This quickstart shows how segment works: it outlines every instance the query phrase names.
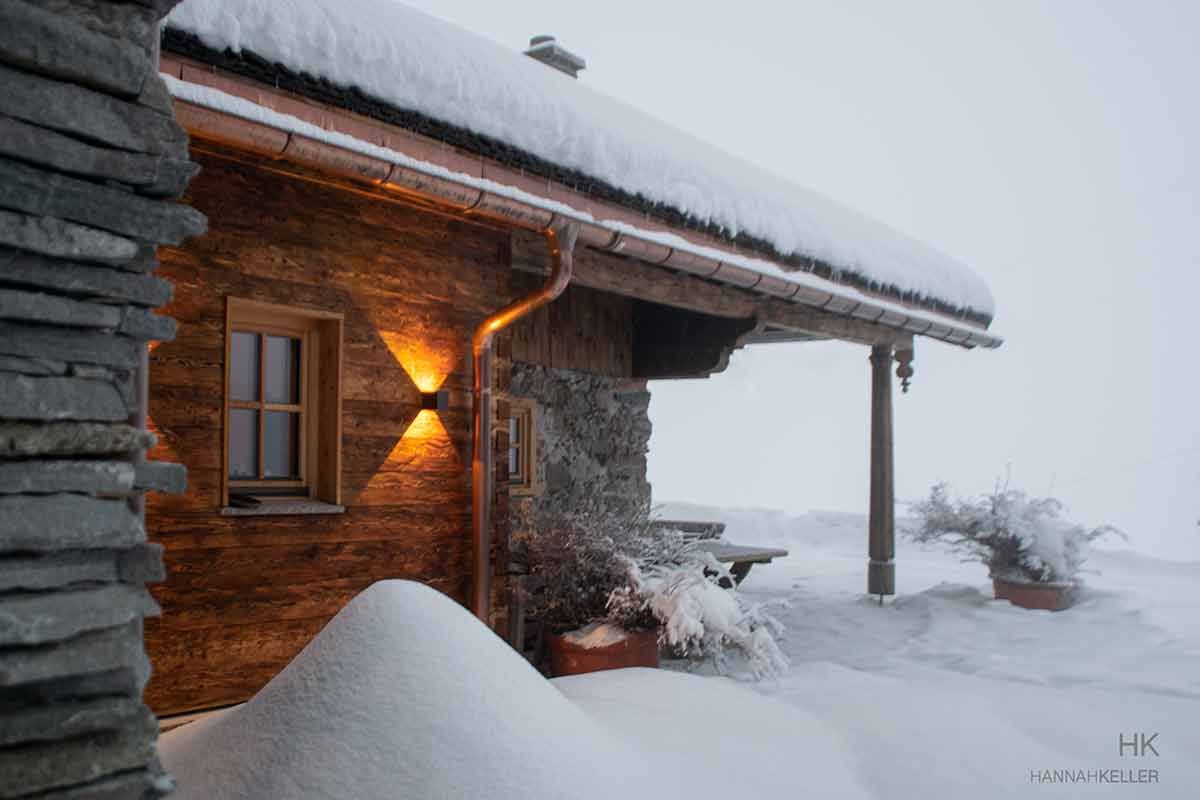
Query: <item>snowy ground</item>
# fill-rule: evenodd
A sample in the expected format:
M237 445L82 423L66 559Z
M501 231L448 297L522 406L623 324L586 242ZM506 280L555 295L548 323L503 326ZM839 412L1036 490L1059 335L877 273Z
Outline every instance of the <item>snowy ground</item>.
M178 781L177 800L258 800L428 798L432 800L611 800L615 798L651 798L655 800L723 800L730 797L793 798L805 790L825 799L864 800L870 798L841 749L815 716L757 695L729 681L648 669L629 669L547 681L518 654L455 602L425 585L400 580L378 582L353 599L284 670L248 702L169 731L159 739L162 762ZM820 774L795 769L795 744L804 744L804 763L821 766Z
M662 510L669 518L724 519L731 542L786 546L792 555L767 566L756 566L742 588L748 599L789 604L777 614L788 627L784 649L794 662L788 675L777 681L754 686L760 692L819 717L870 793L879 798L1144 797L1195 798L1200 792L1200 563L1163 562L1128 551L1095 551L1087 566L1101 574L1089 575L1080 603L1066 613L1030 612L993 600L983 567L899 538L897 549L898 597L881 608L864 596L866 535L864 517L820 512L793 519L773 512L747 512L675 506ZM1030 773L1048 770L1124 770L1157 769L1159 784L1037 784ZM1160 756L1120 756L1118 736L1159 734L1152 744Z
M1130 552L1099 552L1090 563L1097 570L1077 607L1058 613L1024 611L990 599L982 567L901 540L897 551L899 596L881 607L863 596L865 521L853 515L815 513L796 518L770 513L672 507L663 516L727 521L727 539L746 544L783 545L792 555L753 570L741 590L749 600L775 604L788 629L783 645L793 664L784 676L766 683L740 683L674 662L665 670L622 670L547 681L459 605L428 587L405 581L378 582L348 605L288 667L247 703L169 732L159 742L164 765L179 781L178 800L241 800L252 798L612 798L703 800L734 797L960 800L966 798L1197 797L1200 776L1200 617L1200 564L1155 561ZM1138 757L1118 749L1120 738L1148 737L1156 753ZM1045 783L1071 773L1091 783Z

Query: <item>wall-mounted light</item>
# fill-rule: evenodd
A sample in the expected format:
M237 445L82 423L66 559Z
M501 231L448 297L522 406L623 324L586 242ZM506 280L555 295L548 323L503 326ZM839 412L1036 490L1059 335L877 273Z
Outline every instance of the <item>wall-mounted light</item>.
M424 410L431 410L439 413L445 411L448 407L449 391L445 389L441 389L433 392L421 392L421 408Z

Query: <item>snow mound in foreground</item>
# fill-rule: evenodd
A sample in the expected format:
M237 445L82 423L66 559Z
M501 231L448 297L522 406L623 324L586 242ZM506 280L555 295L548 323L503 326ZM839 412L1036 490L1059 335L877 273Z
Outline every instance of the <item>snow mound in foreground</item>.
M292 663L246 704L169 732L160 739L161 759L178 781L177 800L251 798L548 798L800 796L818 774L826 797L864 797L824 727L805 712L782 707L727 682L649 670L625 670L548 683L500 639L450 599L421 584L387 580L370 587L344 608Z

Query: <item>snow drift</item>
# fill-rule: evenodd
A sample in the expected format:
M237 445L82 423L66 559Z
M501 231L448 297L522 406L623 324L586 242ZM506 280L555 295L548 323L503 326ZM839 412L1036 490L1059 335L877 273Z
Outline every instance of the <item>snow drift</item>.
M729 682L651 670L625 670L547 682L510 648L453 601L422 584L388 580L370 587L343 609L285 670L247 703L166 733L159 742L163 763L179 782L178 800L253 798L615 798L795 797L814 790L814 775L822 797L864 797L827 732L808 713L768 701Z
M864 594L867 533L867 515L824 511L802 514L672 503L662 507L664 517L725 521L730 541L785 546L792 555L755 569L739 589L750 600L788 603L777 612L788 633L781 646L793 664L784 678L750 687L823 720L856 765L857 779L878 799L917 798L924 800L974 800L1120 798L1195 798L1200 779L1200 670L1200 606L1195 589L1200 583L1200 562L1169 562L1126 550L1096 547L1078 604L1064 612L1027 611L993 598L986 568L936 543L920 544L903 535L897 541L897 597L883 606ZM1159 781L1143 784L1048 782L1030 777L1051 770L1126 775L1131 766L1158 769ZM1159 733L1161 758L1120 756L1118 736L1136 730Z

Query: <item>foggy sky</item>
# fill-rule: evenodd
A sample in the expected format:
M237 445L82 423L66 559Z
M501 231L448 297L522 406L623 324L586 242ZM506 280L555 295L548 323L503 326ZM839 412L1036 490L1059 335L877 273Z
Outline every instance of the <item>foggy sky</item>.
M966 261L989 282L998 303L994 330L1008 339L1001 351L966 351L918 337L913 391L896 397L897 496L914 499L940 479L968 492L984 491L1009 472L1013 487L1060 496L1080 521L1121 525L1140 550L1200 559L1200 420L1196 415L1199 356L1192 307L1200 298L1200 170L1197 163L1200 3L1074 0L743 2L492 3L479 0L407 0L417 7L517 49L535 34L550 33L589 62L581 80L889 224ZM779 508L865 510L867 497L868 369L866 348L838 343L757 346L736 354L727 372L710 380L653 383L650 473L656 499Z

